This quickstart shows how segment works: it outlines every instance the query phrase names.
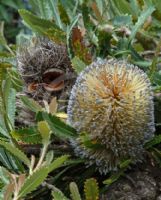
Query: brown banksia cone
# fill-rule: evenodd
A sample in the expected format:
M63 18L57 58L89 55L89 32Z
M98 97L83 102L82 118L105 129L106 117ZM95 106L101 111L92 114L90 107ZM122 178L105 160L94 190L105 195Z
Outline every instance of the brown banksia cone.
M143 146L146 142L152 138L155 130L154 121L154 114L153 95L150 82L146 74L142 70L135 66L124 61L112 60L103 60L99 59L86 68L79 76L71 92L67 113L68 115L68 123L75 128L76 128L79 134L77 139L71 141L77 155L88 159L88 165L96 164L100 172L105 174L110 170L116 170L118 165L120 162L130 158L135 161L136 161L142 158Z
M24 88L23 93L28 96L32 98L41 104L45 99L49 103L54 96L63 103L59 105L59 110L64 111L67 105L67 101L70 93L71 88L75 80L76 76L71 66L70 59L68 58L66 46L64 45L59 45L45 38L32 38L31 42L26 42L25 44L21 44L17 52L17 59L18 69L22 78L24 81Z

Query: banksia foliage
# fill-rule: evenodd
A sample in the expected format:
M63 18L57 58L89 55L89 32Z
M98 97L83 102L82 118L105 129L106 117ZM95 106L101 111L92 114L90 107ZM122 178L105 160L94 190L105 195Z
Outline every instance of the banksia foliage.
M96 164L101 173L106 173L110 170L116 170L119 163L124 160L130 158L135 161L141 159L141 154L143 151L143 147L144 143L153 137L154 129L153 102L153 95L151 89L150 82L148 79L146 74L136 66L129 64L123 61L111 60L110 61L104 60L98 60L86 68L79 76L72 90L68 107L68 123L78 130L79 135L77 140L72 141L72 145L74 146L76 154L88 160L88 164Z

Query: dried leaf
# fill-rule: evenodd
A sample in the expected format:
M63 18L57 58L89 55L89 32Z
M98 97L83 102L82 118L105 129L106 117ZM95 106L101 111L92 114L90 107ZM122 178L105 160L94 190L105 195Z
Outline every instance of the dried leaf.
M14 192L14 183L10 183L6 188L6 190L4 194L4 200L10 200L11 197L13 192Z
M76 56L81 60L87 64L90 64L92 59L90 54L89 51L89 50L86 46L84 42L83 35L78 27L74 27L76 28L73 28L72 33L72 45L75 56Z
M53 97L49 105L49 111L51 114L55 114L57 111L58 106L57 99L55 96L54 99Z
M102 18L102 17L97 6L96 2L92 2L92 5L91 6L98 20L101 20Z

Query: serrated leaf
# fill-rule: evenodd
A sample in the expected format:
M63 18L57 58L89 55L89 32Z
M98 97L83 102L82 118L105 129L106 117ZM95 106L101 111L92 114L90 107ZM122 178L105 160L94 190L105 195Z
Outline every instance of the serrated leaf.
M38 171L33 172L33 174L28 177L25 181L18 194L18 199L24 197L28 194L35 190L45 179L47 177L48 173L47 167L43 167L37 170Z
M87 148L95 150L98 149L104 149L105 147L105 146L101 144L96 140L91 140L91 138L90 138L88 133L82 132L80 135L80 140L81 144L85 146Z
M81 198L78 188L77 184L75 182L71 182L69 186L70 188L71 196L72 200L81 200Z
M0 86L2 86L2 82L5 78L5 77L7 70L5 69L10 68L13 66L9 63L4 62L0 62Z
M13 65L7 62L1 62L0 64L0 68L7 69L7 68L11 68L12 66Z
M132 0L128 3L130 3L132 11L133 11L133 14L136 18L138 16L141 10L140 11L139 1L137 0Z
M152 155L156 161L159 165L161 168L161 153L158 149L154 148L152 148Z
M59 189L54 189L56 190L52 191L52 194L53 200L70 200L66 197L65 196Z
M93 178L89 179L88 178L85 182L84 188L85 194L85 199L88 200L98 200L99 198L99 190L97 181Z
M12 83L12 87L18 92L20 92L22 90L23 84L23 83L18 72L14 69L10 70L8 70L8 75Z
M30 161L24 153L20 150L11 144L7 142L1 141L0 140L0 145L3 147L13 155L17 157L18 158L28 166L30 165Z
M0 177L2 178L0 178L2 182L6 185L7 184L9 184L9 176L8 175L9 173L6 168L2 167L0 167Z
M59 27L56 26L56 24L54 24L51 20L43 19L37 16L32 14L32 13L24 9L20 9L19 12L20 16L22 17L25 22L32 30L44 35L46 35L46 33L49 29L60 30Z
M50 129L47 122L45 121L42 121L38 122L38 131L40 132L42 139L43 143L45 143L49 141L50 137Z
M0 44L4 46L8 45L7 44L7 42L4 36L4 22L1 22L0 25Z
M44 19L40 18L37 16L33 14L27 10L23 9L20 9L19 12L20 15L27 24L32 27L32 26L36 25L34 26L40 27L40 29L44 29L42 28L47 29L52 28L54 25L54 23L49 20Z
M68 24L70 24L70 21L67 13L60 0L59 0L58 7L60 18L63 23L67 25Z
M85 2L86 1L84 1L81 7L82 14L83 20L85 27L88 31L92 29L93 27L93 25L91 21L89 13L91 12L91 10L87 5Z
M26 96L22 96L20 97L22 101L25 105L27 107L34 112L37 112L42 111L42 107L35 101L32 99Z
M22 172L24 170L24 166L23 168L22 164L18 158L18 157L12 155L8 150L7 152L5 148L0 146L0 161L1 165L6 167L6 168L10 170L14 170L16 171L18 170Z
M129 43L134 39L136 34L141 27L145 22L150 15L154 12L155 8L152 6L150 7L142 12L142 13L139 17L137 22L136 23L133 27L129 38Z
M93 12L94 12L96 17L98 21L101 21L102 20L102 16L100 12L96 2L92 2L91 6L93 10Z
M51 163L54 157L54 153L53 150L51 150L47 152L45 159L45 161L47 165Z
M144 146L147 150L148 149L156 145L161 143L161 135L157 135L152 138L154 139L152 139L145 144Z
M129 3L125 0L118 0L120 1L116 0L113 0L115 5L119 11L120 13L125 14L132 14L132 10Z
M75 56L71 61L72 62L72 66L74 69L78 74L86 68L86 64L81 60L80 61L79 57Z
M40 11L40 15L44 18L47 19L51 19L53 16L53 12L49 4L49 1L47 0L37 0L37 2L36 2L38 5Z
M57 6L58 6L58 0L52 1L54 0L48 0L48 3L50 7L53 12L54 18L58 27L61 29L63 28L60 17Z
M24 6L23 2L22 2L18 0L6 0L8 1L4 0L1 0L1 3L7 6L14 8L16 10L21 7L25 7Z
M68 53L70 58L74 57L72 56L71 47L71 42L70 38L71 34L72 31L74 26L76 25L78 21L81 16L80 14L79 14L75 16L72 21L70 25L68 26L67 27L66 36L67 34L66 40Z
M132 160L130 159L129 159L122 161L119 165L120 169L124 169L128 167Z
M106 186L110 186L113 182L117 181L120 177L121 176L123 175L123 170L121 170L113 174L107 179L104 181L103 180L103 184L108 185Z
M128 26L132 24L132 17L128 15L120 15L122 16L118 16L114 17L113 21L113 25L116 26L120 26L118 27L123 26Z
M12 169L13 168L12 163L11 164L9 157L10 159L10 156L8 152L7 151L7 156L6 154L6 150L5 152L4 148L0 148L0 161L4 167L5 166L7 169Z
M36 127L31 127L27 128L23 128L15 130L14 129L11 133L12 137L19 141L20 141L30 144L34 144L41 143L42 141L41 135L40 134L37 130Z
M45 32L44 33L48 38L56 43L61 44L65 44L66 42L66 33L60 29L56 28L52 27L54 28L50 28Z
M8 119L11 123L13 128L14 126L15 119L16 107L16 93L15 89L11 88L13 86L11 85L11 81L8 76L7 74L6 79L3 90L3 94L5 102L6 107L5 108L5 112L7 113Z
M89 48L87 48L84 42L83 34L80 28L76 27L74 27L72 31L72 47L74 55L76 56L86 64L90 64L92 60L91 56L89 52Z
M16 65L16 57L14 55L2 52L0 54L0 62L4 63L8 63L12 65Z
M70 126L66 124L57 117L53 115L49 114L45 112L39 112L37 115L37 121L43 121L43 120L47 121L50 127L50 128L55 135L61 138L73 138L77 137L77 134L75 129Z
M65 160L66 162L69 157L69 155L64 155L62 156L61 156L57 158L49 165L48 166L48 173L49 173L60 167L64 164Z

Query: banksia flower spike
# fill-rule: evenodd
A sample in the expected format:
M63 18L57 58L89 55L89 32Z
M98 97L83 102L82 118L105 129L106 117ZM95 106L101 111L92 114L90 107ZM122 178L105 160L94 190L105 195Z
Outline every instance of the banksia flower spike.
M68 123L75 128L76 128L79 134L77 140L72 140L71 142L74 147L76 154L84 158L88 158L88 165L95 164L101 173L106 173L110 170L116 170L119 163L124 160L130 158L136 161L140 159L143 151L143 146L145 142L152 138L154 133L153 96L149 80L146 74L142 70L135 66L124 61L110 60L108 61L99 59L86 68L79 76L72 90L68 106Z

